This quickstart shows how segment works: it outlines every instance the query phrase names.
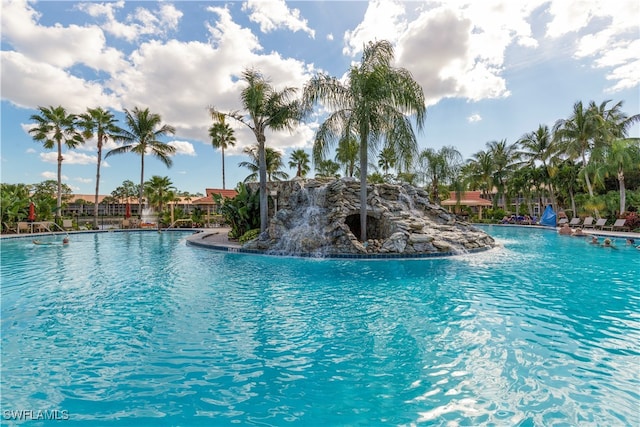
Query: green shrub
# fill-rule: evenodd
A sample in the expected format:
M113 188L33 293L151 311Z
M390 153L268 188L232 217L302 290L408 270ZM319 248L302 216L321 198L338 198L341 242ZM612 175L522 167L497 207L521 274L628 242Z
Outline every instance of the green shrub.
M243 244L258 237L260 233L260 229L256 228L248 231L242 235L239 239L239 244Z
M485 219L489 219L495 221L499 221L503 219L506 214L505 210L504 210L500 208L495 209L489 208L491 209L486 209L483 213L483 218Z
M216 204L220 205L219 212L224 218L226 223L230 225L231 231L229 234L230 238L234 238L242 236L246 232L260 226L259 190L254 192L248 187L240 182L236 188L237 194L235 198L223 198L218 195L213 195Z

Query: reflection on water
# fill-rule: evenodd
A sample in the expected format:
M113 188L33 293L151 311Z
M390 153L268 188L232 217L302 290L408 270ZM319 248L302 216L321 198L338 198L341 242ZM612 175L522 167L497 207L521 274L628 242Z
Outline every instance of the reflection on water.
M184 245L180 233L114 233L73 235L70 247L37 247L22 239L2 242L2 409L56 409L69 411L71 424L139 425L416 425L637 425L639 343L640 339L639 298L640 254L621 246L615 251L588 245L586 241L543 231L487 227L502 245L492 251L437 260L363 261L280 258L218 253Z

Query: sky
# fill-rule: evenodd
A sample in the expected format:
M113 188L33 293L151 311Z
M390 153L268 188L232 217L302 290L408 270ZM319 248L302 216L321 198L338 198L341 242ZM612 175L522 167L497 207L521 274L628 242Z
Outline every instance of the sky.
M213 148L207 133L211 123L208 106L223 111L241 110L242 71L251 68L261 71L276 89L291 87L301 89L310 78L322 72L342 79L351 65L360 61L364 44L385 39L394 45L395 66L406 68L423 88L428 109L424 130L417 135L420 150L454 145L466 159L485 147L487 142L506 139L509 144L542 125L552 126L557 120L569 118L575 102L623 102L623 111L629 115L640 113L640 3L636 0L595 0L287 1L280 0L216 1L128 1L98 2L1 0L1 128L0 175L2 183L37 183L57 177L56 150L47 150L28 133L39 106L62 106L70 113L78 114L99 106L112 111L124 127L124 109L148 108L177 131L163 140L176 148L171 169L151 156L145 156L145 180L153 175L168 176L177 190L203 194L206 188L222 188L221 152ZM95 139L76 149L63 151L62 180L77 194L94 194L97 156ZM268 132L266 144L282 152L285 166L293 149L311 150L314 134L327 112L320 105L314 114L292 132ZM109 194L125 180L140 183L140 156L130 153L108 157L102 164L100 194ZM250 173L238 164L249 159L241 150L257 141L245 125L229 121L236 133L237 145L225 151L226 188L233 188ZM105 152L119 145L108 141ZM639 125L629 135L640 136ZM296 171L284 168L293 177Z

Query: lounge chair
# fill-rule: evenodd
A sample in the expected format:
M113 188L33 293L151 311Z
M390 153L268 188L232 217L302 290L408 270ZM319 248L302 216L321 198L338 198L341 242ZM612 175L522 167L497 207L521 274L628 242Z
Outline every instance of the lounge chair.
M3 228L3 232L6 233L17 233L17 227L15 224L11 225L5 222L2 222Z
M28 222L18 222L17 227L17 232L18 234L22 232L32 232L32 230Z
M613 225L609 226L603 226L603 230L608 229L612 231L629 231L630 229L629 227L625 225L626 221L626 219L622 218L624 219L617 219Z
M606 224L607 220L607 218L599 218L594 225L594 229L598 229L603 230Z
M581 222L581 220L579 217L575 217L577 218L573 218L569 223L570 228L571 227L575 227L580 226Z
M594 223L593 225L594 218L589 216L585 218L582 227L585 228L594 228Z
M558 225L562 225L566 223L568 223L568 219L566 218L562 218L558 221Z
M123 229L127 229L131 227L130 225L130 221L127 219L123 219L122 222L121 228Z
M69 230L73 229L73 220L69 219L63 219L62 222L62 226L65 230Z

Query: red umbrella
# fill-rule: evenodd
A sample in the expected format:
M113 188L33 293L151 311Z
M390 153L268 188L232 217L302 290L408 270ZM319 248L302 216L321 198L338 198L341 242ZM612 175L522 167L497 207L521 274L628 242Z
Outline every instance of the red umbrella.
M33 220L34 222L36 217L35 212L35 206L33 202L31 202L29 206L29 211L28 220L33 222Z
M127 219L131 217L131 214L130 207L129 203L126 203L125 214L125 218Z

